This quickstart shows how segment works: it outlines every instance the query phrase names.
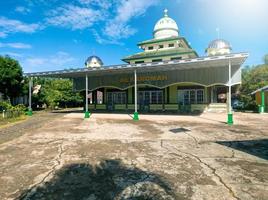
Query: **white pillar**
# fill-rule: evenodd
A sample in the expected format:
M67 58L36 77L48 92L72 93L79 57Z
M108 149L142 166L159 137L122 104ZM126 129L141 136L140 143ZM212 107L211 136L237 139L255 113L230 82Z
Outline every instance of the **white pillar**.
M134 88L135 92L134 90L135 100L135 110L133 118L134 121L135 119L135 121L139 120L139 118L137 110L137 74L135 69L134 72Z
M89 118L90 116L90 114L88 110L88 76L86 73L86 87L85 91L86 95L85 93L86 100L85 113L85 118Z
M32 98L31 99L32 95L32 79L30 76L29 81L29 104L28 109L31 110Z
M231 87L232 83L231 68L231 61L229 58L229 71L228 69L229 73L228 71L229 75L228 90L228 108L227 123L230 125L234 124L233 123L233 116L232 112L231 99Z
M134 90L135 94L135 112L137 112L137 78L136 69L134 72L134 88L135 92Z
M86 88L85 93L86 91L85 97L86 95L86 106L85 111L88 112L88 76L86 73Z
M229 59L229 81L228 88L229 86L228 92L229 90L228 97L228 106L229 110L228 113L231 114L232 114L231 98L231 86L232 84L231 79L232 81L231 74L231 62Z
M28 116L32 116L32 77L29 77L29 92L28 97L29 95L28 99L29 97L28 101L29 105L28 106L28 110L27 114Z

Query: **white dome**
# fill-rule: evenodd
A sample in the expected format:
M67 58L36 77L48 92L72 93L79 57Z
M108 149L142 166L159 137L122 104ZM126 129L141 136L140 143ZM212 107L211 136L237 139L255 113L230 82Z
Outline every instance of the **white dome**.
M231 47L230 43L228 41L221 39L217 39L212 41L209 43L207 50L206 48L206 51L209 56L218 55L227 54L231 53L232 48Z
M89 57L88 57L85 63L85 65L87 68L92 67L99 67L103 66L103 63L101 59L97 56L91 56Z
M168 11L166 8L164 11L164 17L159 20L156 24L154 28L154 37L155 39L159 39L171 37L175 37L179 36L179 30L177 24L172 18L168 17L167 13Z

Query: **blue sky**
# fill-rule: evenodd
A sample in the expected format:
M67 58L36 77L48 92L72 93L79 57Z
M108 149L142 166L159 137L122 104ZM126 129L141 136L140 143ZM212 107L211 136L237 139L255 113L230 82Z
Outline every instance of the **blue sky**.
M9 0L0 2L0 55L8 54L19 61L25 72L31 72L62 69L83 67L85 59L92 54L98 55L106 65L118 64L122 63L121 58L139 51L137 43L144 40L151 39L154 25L162 16L165 8L169 9L169 16L177 22L180 30L180 35L187 39L200 56L205 56L204 51L210 41L217 38L217 28L221 39L225 39L231 43L234 52L249 52L250 56L245 64L251 65L262 63L262 58L268 51L268 11L268 0L127 0L33 0Z

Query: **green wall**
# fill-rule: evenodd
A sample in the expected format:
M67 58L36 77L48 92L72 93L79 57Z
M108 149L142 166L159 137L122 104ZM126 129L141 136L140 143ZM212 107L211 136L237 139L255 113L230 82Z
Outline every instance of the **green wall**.
M168 87L170 88L169 91L169 101L172 105L172 103L176 104L177 102L177 85L173 85Z
M132 104L132 93L133 87L127 89L128 95L128 99L127 102L128 100L128 104Z

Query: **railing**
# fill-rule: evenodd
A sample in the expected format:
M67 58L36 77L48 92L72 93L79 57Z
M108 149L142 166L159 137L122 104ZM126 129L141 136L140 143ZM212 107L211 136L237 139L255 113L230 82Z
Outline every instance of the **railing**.
M17 110L13 111L7 110L8 111L4 110L2 111L0 111L0 120L2 119L15 118L20 116L24 114L24 111L15 111Z

